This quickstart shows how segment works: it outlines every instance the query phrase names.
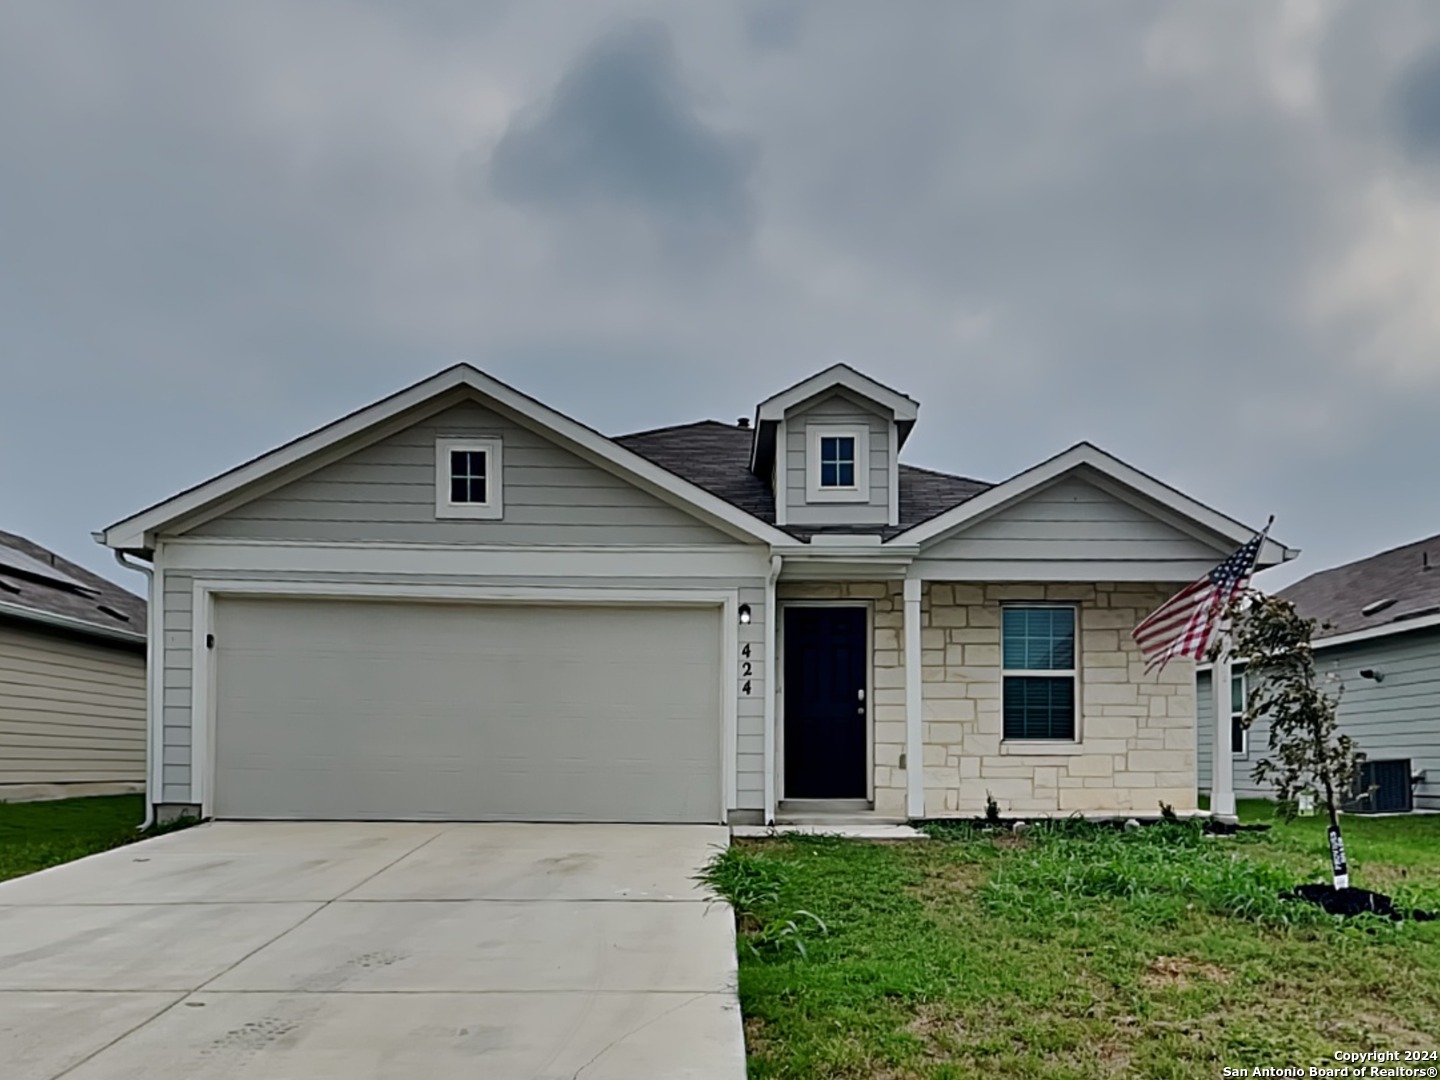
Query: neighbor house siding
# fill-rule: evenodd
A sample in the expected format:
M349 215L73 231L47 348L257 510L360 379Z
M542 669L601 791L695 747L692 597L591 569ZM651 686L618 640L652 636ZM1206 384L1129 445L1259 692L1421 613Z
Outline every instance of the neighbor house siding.
M1344 687L1338 715L1341 732L1349 735L1369 758L1376 760L1409 758L1413 772L1425 772L1426 781L1414 788L1416 809L1440 810L1440 629L1424 629L1316 651L1316 669L1322 679L1333 672ZM1273 788L1255 783L1251 775L1255 762L1268 754L1269 722L1261 720L1250 728L1248 754L1234 757L1234 787L1238 797L1273 797ZM1200 720L1200 789L1210 792L1213 717L1210 672L1200 672L1197 678L1197 707ZM1368 667L1384 674L1382 683L1361 678L1357 672Z
M889 521L890 447L891 421L847 395L836 393L790 413L785 420L786 439L784 476L788 524L798 526L824 524L885 524ZM867 502L807 502L807 471L812 425L853 427L868 430L869 456L868 469L869 489ZM857 469L865 464L857 462Z
M145 775L145 664L143 646L131 648L102 646L85 639L54 634L22 624L0 624L0 784L142 783Z
M766 619L764 581L759 578L658 577L587 579L565 576L524 577L510 576L407 574L402 576L369 574L270 572L262 574L224 571L223 578L233 581L296 582L406 586L608 588L625 591L650 590L735 591L738 604L750 604L752 622L738 629L738 650L750 643L752 657L737 657L737 662L750 661L752 674L747 681L739 669L722 675L737 695L736 746L726 751L736 754L736 809L763 810L763 706L767 683L764 642ZM196 575L167 570L164 579L165 658L164 665L163 800L168 803L191 803L191 720L193 594ZM748 680L750 693L742 692Z
M252 539L510 544L613 544L630 545L731 543L732 538L655 496L565 450L540 435L474 402L453 406L190 530L191 536ZM438 520L436 513L436 439L448 436L501 438L502 442L504 515L502 520Z
M937 541L925 549L926 559L1017 562L1169 560L1218 560L1218 549L1195 538L1085 480L1069 477L1027 496L1023 500L965 528L958 536Z

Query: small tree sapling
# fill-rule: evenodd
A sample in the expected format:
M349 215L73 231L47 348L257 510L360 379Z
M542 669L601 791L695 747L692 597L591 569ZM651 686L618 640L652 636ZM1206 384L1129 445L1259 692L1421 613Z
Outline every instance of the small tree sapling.
M1329 838L1335 889L1348 887L1348 872L1339 819L1339 803L1353 787L1362 757L1349 737L1338 732L1337 713L1342 686L1330 692L1317 677L1311 640L1317 621L1300 616L1291 602L1248 588L1227 609L1231 627L1231 661L1245 663L1253 673L1241 723L1247 728L1262 716L1269 720L1269 754L1257 762L1252 775L1259 782L1272 782L1283 808L1293 809L1301 792L1312 792L1323 799L1329 814Z

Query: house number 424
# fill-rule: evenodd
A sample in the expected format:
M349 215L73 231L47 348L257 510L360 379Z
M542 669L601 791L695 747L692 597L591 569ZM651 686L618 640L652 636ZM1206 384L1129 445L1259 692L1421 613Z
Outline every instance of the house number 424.
M740 668L740 677L744 680L741 689L742 695L750 695L752 691L752 677L753 671L751 658L752 652L752 646L749 642L742 647L740 654L742 658Z

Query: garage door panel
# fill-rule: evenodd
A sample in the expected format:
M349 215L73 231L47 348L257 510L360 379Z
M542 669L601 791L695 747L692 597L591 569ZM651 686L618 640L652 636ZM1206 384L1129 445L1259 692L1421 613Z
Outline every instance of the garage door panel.
M552 607L222 598L217 604L216 812L222 816L551 820L714 821L720 815L720 618L715 608Z

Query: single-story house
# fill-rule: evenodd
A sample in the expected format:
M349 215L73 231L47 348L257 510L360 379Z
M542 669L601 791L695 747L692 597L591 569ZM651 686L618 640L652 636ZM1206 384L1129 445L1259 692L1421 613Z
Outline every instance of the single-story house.
M0 802L141 790L145 777L146 717L146 611L144 601L115 584L19 536L0 531Z
M736 424L704 421L609 438L467 365L455 366L111 526L96 537L152 576L151 780L160 818L183 812L230 818L477 819L760 823L823 811L890 820L982 813L988 793L1009 813L1155 813L1162 801L1184 810L1196 804L1194 671L1187 663L1147 676L1128 632L1143 616L1251 538L1255 531L1084 442L997 484L905 465L900 455L917 422L918 402L842 364L771 396ZM1269 540L1261 566L1294 555Z
M1368 804L1356 804L1356 810L1440 810L1440 535L1308 576L1277 593L1295 604L1297 611L1321 624L1313 636L1317 674L1336 683L1340 694L1338 725L1367 757L1365 787L1377 786ZM1253 780L1254 763L1267 755L1269 724L1260 718L1247 732L1240 721L1247 687L1245 672L1237 668L1231 674L1232 753L1235 793L1238 797L1273 798L1273 788ZM1213 726L1202 721L1199 742L1201 791L1210 792ZM1210 671L1202 670L1196 675L1200 717L1209 717L1213 708Z

